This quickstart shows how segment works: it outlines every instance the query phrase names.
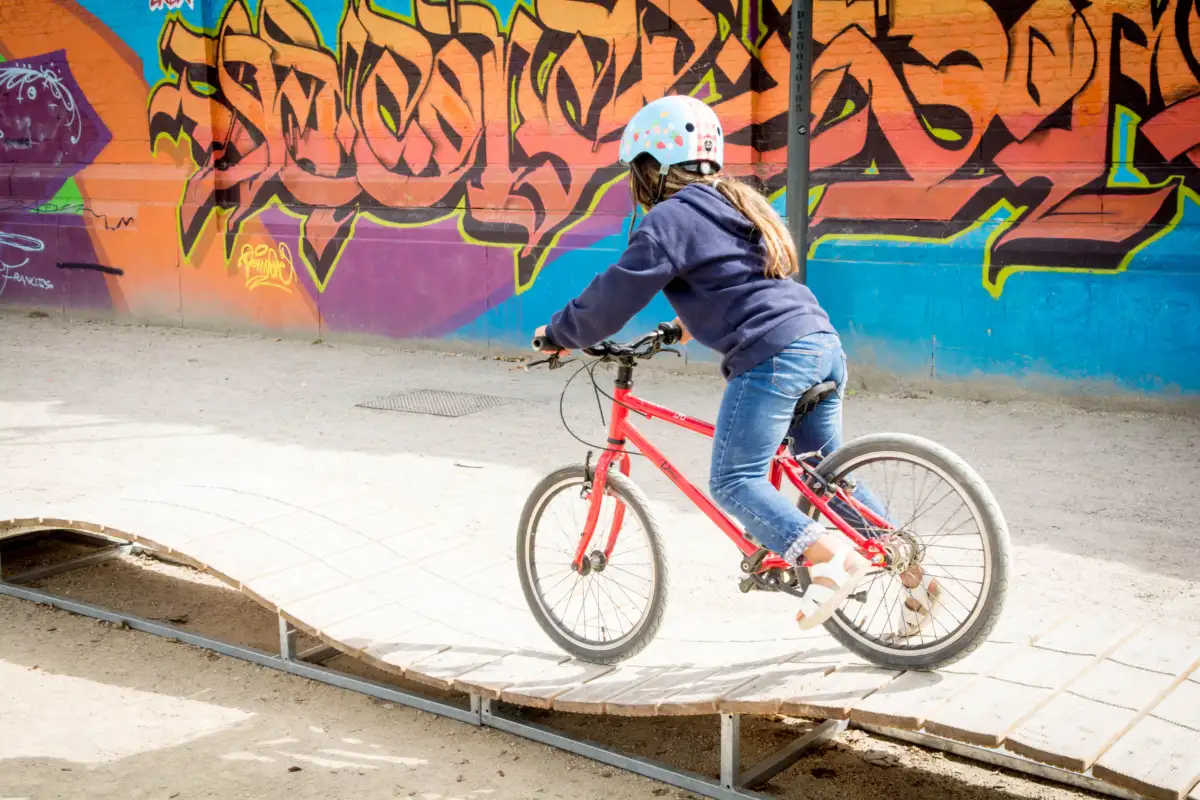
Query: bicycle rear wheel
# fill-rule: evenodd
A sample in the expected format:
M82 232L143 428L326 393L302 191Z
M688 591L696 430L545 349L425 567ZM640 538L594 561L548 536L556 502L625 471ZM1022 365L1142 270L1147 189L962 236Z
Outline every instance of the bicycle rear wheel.
M944 447L920 437L898 434L877 434L844 444L816 467L819 476L834 484L868 489L877 508L895 527L888 532L874 527L856 512L844 513L844 503L833 509L859 532L882 543L889 554L890 566L871 572L824 626L845 647L873 663L896 669L939 669L964 657L984 642L1001 614L1008 585L1010 546L1006 522L997 502L980 476L962 459ZM914 576L930 578L938 598L915 632L902 607L918 607ZM800 497L799 509L818 521L822 513ZM799 570L800 587L809 585L807 570ZM859 474L875 472L869 479Z
M529 496L520 520L517 541L517 563L523 592L534 618L549 637L574 657L593 663L612 664L636 655L652 641L662 621L665 610L668 584L666 560L655 519L643 493L629 478L615 470L608 472L604 500L581 572L571 566L584 526L592 496L583 492L588 476L581 464L558 469L542 480ZM614 547L609 547L617 508L625 509Z

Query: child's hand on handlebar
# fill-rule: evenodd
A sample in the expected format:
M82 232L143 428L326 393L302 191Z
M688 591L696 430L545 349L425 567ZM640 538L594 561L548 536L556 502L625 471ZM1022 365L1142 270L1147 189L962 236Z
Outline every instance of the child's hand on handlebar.
M678 342L680 344L686 344L693 339L690 333L684 325L679 317L676 317L671 324L678 327L681 332L680 338Z
M561 356L569 354L570 350L558 347L552 344L547 336L547 325L541 325L535 331L533 338L535 349L539 349L542 353Z

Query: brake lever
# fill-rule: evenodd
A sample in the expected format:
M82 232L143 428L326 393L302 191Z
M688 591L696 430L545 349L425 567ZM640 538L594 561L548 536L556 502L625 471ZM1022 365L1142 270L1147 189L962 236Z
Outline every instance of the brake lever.
M538 366L545 364L552 370L560 368L571 361L571 359L563 360L557 354L553 354L541 360L530 362L524 365L526 371Z

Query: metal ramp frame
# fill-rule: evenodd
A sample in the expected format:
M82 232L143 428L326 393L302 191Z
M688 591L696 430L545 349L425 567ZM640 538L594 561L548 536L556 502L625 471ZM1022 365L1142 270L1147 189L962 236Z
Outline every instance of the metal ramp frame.
M188 631L178 627L22 585L36 580L91 566L133 551L159 557L155 550L105 534L80 532L105 546L93 553L49 567L30 570L0 580L0 595L48 606L199 647L224 655L476 726L489 727L595 760L714 800L771 800L756 790L809 754L832 740L850 725L880 735L1118 798L1136 798L1142 796L1087 775L1059 769L994 748L978 747L928 734L828 718L776 752L745 769L741 766L740 713L718 713L720 730L720 780L619 751L505 714L500 708L498 694L468 693L468 708L378 682L357 677L320 665L342 651L324 644L297 653L298 629L283 616L279 616L279 650L276 654ZM38 535L34 532L21 533L22 538Z

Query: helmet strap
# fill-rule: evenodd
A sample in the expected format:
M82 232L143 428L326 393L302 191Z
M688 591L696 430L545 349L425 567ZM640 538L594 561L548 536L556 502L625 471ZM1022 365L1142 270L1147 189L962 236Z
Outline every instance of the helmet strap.
M667 178L668 167L664 165L660 171L660 177L654 198L653 204L657 204L661 200Z

